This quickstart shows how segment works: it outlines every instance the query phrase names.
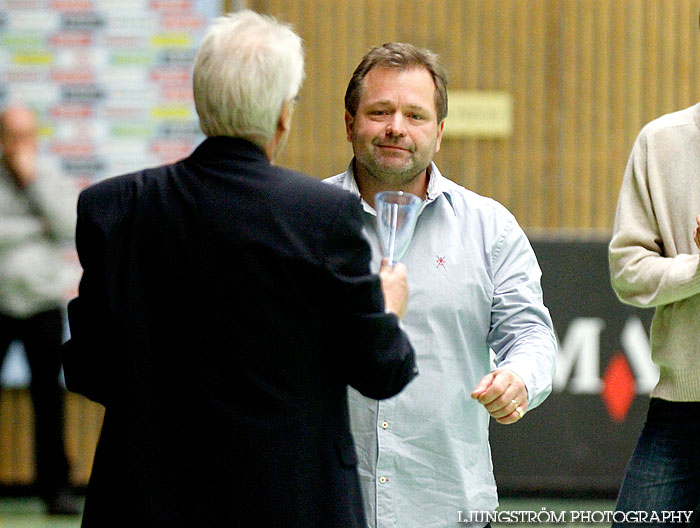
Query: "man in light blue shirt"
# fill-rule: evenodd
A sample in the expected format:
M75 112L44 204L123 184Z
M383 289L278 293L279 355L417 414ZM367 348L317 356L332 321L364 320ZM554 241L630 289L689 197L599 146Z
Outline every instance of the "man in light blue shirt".
M416 351L421 376L396 398L377 402L350 391L352 429L356 444L363 495L370 528L435 528L461 526L483 526L485 522L468 523L471 512L492 512L498 504L488 439L489 416L506 425L520 420L526 411L537 406L550 394L555 362L556 343L549 313L542 300L539 267L529 242L513 216L498 202L475 194L443 177L432 160L440 145L447 108L446 78L435 54L408 44L391 43L371 49L354 72L345 96L347 134L355 155L346 172L325 180L361 196L366 233L373 250L373 266L378 269L381 257L375 225L374 195L387 189L411 192L423 200L412 242L404 258L411 292L409 310L402 323Z

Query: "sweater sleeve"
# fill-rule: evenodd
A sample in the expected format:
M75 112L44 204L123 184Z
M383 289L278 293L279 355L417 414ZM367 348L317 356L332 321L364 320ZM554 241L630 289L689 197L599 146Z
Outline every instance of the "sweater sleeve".
M663 177L651 173L663 169L663 163L651 163L649 159L648 137L643 130L636 142L626 168L620 192L612 239L609 246L609 261L612 285L620 301L643 308L654 307L676 302L700 293L700 260L697 252L672 255L667 254L656 211L657 206L652 199L650 178L654 176L658 179ZM664 186L674 179L669 177Z

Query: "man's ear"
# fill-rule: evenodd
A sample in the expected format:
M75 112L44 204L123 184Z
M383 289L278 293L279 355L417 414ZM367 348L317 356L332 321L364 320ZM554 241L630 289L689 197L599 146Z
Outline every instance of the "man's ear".
M354 118L346 109L345 114L345 118L346 134L347 140L348 142L352 142L352 127L354 123Z
M441 144L441 140L442 138L445 121L443 120L444 121L440 122L438 126L437 139L435 150L435 153L439 152Z
M282 150L291 127L293 114L295 103L294 99L288 99L283 102L280 114L278 119L274 136L267 145L263 146L266 155L269 160L273 161L278 153Z
M278 122L278 129L282 132L287 132L290 130L295 106L295 101L292 99L288 99L284 101Z

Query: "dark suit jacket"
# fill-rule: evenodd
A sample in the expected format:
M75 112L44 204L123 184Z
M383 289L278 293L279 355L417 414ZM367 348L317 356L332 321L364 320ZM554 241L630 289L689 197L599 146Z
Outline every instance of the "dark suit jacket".
M367 396L379 399L397 394L416 374L413 352L394 315L386 314L378 277L369 274L370 251L361 234L360 207L355 197L311 178L271 165L257 146L239 139L211 138L204 141L190 157L178 163L105 180L83 191L78 202L77 248L84 271L78 297L68 305L72 339L63 348L67 387L107 406L87 495L83 526L216 527L366 527L359 491L354 448L348 422L346 387L349 383Z

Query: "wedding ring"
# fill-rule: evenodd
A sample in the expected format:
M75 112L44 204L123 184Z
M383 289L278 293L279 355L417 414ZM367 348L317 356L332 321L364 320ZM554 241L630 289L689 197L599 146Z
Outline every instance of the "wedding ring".
M518 412L520 418L522 418L524 416L524 412L521 406L519 404L514 411Z

